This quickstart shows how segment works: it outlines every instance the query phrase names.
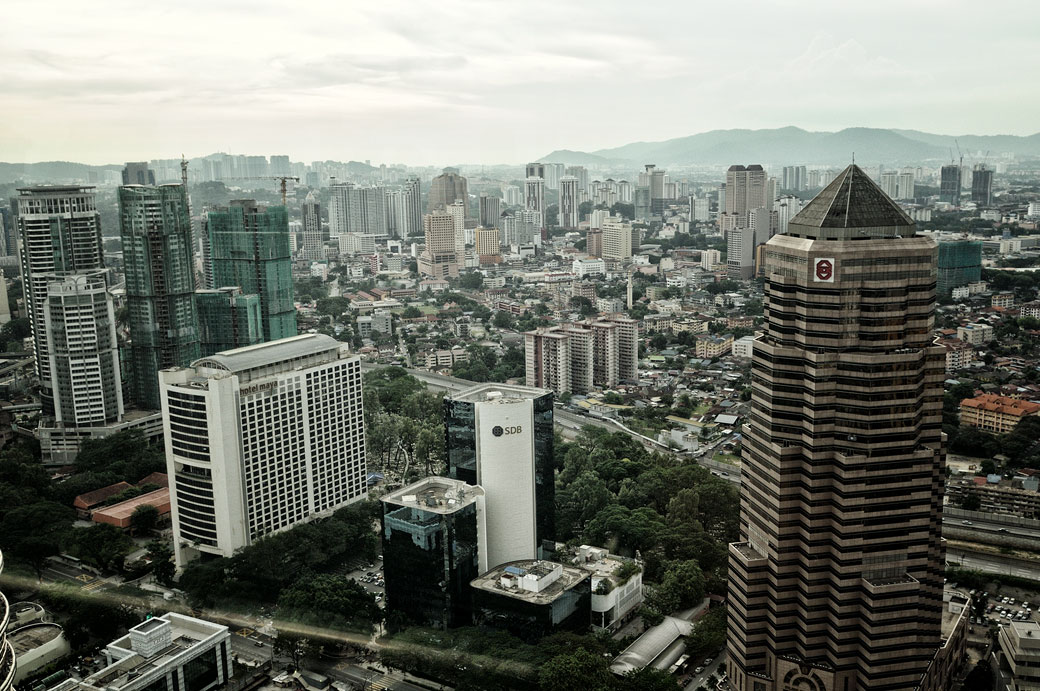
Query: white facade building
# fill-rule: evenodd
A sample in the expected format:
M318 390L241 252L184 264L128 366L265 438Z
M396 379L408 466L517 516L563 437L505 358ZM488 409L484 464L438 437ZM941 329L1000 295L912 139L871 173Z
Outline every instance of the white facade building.
M131 628L126 635L108 644L104 650L106 666L83 679L69 679L54 687L50 691L207 691L225 686L233 675L233 654L228 627L208 621L171 612L147 620Z
M589 275L606 275L606 270L605 263L602 259L590 258L574 260L572 264L572 271L579 279Z
M705 271L712 271L715 266L721 263L721 252L718 250L711 249L701 250L701 268Z
M630 259L633 253L632 242L632 226L618 217L611 217L602 221L602 257L606 259L623 260Z
M159 372L168 473L172 481L171 510L177 565L181 566L202 553L227 556L260 538L333 511L367 496L360 359L349 356L341 343L325 335L309 334L227 351L195 361L189 368L173 368Z
M732 347L732 355L742 358L749 359L752 357L753 353L755 336L749 335L750 336L745 336L734 341Z
M376 236L372 234L350 233L343 233L338 236L339 250L341 255L370 255L376 252Z
M466 481L474 480L484 490L486 537L486 549L481 549L479 569L482 573L505 562L538 558L540 521L547 520L548 516L539 516L539 506L552 507L554 481L546 464L551 462L552 414L552 392L543 389L497 384L481 384L462 391L448 399L451 412L446 421L449 438L449 463L456 478Z

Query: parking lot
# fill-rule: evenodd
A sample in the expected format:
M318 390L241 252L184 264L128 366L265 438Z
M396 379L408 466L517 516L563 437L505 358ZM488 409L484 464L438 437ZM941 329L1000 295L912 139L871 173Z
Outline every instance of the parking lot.
M385 607L385 599L382 558L381 554L375 561L356 560L346 565L343 572L346 576L355 580L368 592L375 596L377 603L381 607Z

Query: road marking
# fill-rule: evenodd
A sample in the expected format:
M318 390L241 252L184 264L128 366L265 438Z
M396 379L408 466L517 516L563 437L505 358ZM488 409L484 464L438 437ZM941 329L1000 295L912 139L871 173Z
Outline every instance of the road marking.
M240 636L247 637L254 633L254 630L249 628L240 628L236 633Z
M96 591L100 589L106 585L105 581L99 580L90 583L82 586L82 590L91 592Z
M387 675L385 675L377 679L366 684L365 689L371 689L375 691L383 691L390 688L390 685L394 683L394 679Z
M76 579L85 583L89 583L93 581L94 577L90 575L86 574L81 574L75 577Z

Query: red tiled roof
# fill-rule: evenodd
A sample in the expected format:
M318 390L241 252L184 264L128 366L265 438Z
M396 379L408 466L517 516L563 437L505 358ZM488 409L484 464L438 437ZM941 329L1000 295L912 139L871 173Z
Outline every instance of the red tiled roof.
M115 484L80 495L76 497L73 503L75 508L87 510L92 508L100 504L109 498L133 487L128 482L120 482Z
M169 483L168 476L166 473L158 472L154 472L137 482L137 486L150 485L155 485L161 487L168 487Z
M1030 402L992 394L983 394L971 399L964 399L961 403L961 407L967 407L1021 417L1037 414L1040 410L1040 404Z

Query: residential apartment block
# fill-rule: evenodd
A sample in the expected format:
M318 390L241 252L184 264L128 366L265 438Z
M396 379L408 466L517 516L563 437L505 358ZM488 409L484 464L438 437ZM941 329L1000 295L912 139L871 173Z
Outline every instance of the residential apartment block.
M551 389L557 393L586 393L594 387L608 388L637 378L638 350L638 322L620 314L611 314L595 320L590 320L541 329L525 333L526 385Z

